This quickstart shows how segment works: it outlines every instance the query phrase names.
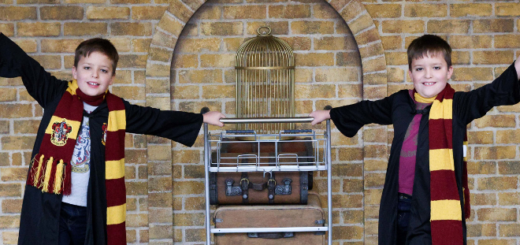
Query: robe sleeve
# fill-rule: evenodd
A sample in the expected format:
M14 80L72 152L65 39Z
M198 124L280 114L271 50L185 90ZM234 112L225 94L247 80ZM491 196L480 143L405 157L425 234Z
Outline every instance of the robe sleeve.
M44 108L50 102L61 96L67 86L67 82L58 79L46 72L42 66L35 60L29 56L17 45L3 34L0 34L0 77L12 78L21 76L24 85L31 96Z
M126 119L127 125L126 132L140 134L154 135L170 139L187 146L192 146L195 142L203 122L203 116L200 114L178 111L166 111L153 108L134 105L124 100L126 115Z
M469 92L457 92L454 97L454 109L456 114L462 119L459 121L465 125L469 123L473 120L483 116L495 106L508 105L513 105L520 102L520 85L515 68L513 63L509 68L504 71L501 75L492 82Z
M376 101L362 101L355 104L334 108L329 112L332 120L341 133L348 137L352 137L356 135L358 130L365 125L372 123L387 125L392 123L392 96Z

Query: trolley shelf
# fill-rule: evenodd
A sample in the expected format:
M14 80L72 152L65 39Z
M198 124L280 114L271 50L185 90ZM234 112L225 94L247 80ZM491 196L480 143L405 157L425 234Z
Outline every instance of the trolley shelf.
M204 123L204 162L205 166L206 234L206 244L210 245L211 233L255 233L278 232L328 232L328 244L332 244L332 195L331 152L331 131L330 120L326 120L326 132L320 134L312 130L282 130L277 134L257 134L253 131L247 130L233 130L211 135L208 130L208 124ZM327 171L327 197L328 211L327 226L319 227L289 227L267 228L211 228L209 190L209 178L210 172L274 172L276 171ZM224 123L236 124L241 123L311 123L314 119L310 117L297 117L295 118L238 118L230 119L226 118L219 120ZM285 142L296 142L301 141L312 146L312 153L305 155L297 155L300 153L291 153L279 151L278 146ZM257 145L256 149L251 152L236 154L224 153L225 145L233 143L253 143ZM275 148L274 153L262 153L261 144L273 144ZM242 140L231 140L242 136ZM294 140L287 140L287 138L294 138Z
M208 141L209 149L214 153L210 159L210 163L209 172L254 172L258 171L263 172L290 171L320 171L327 170L326 157L325 153L327 142L325 133L319 134L309 129L303 130L283 130L276 134L258 134L251 130L230 130L214 135L208 134ZM257 146L250 152L244 153L228 154L224 153L225 149L233 144L242 144L247 143ZM302 152L298 153L281 151L280 146L285 143L293 143L300 142L308 146L308 152ZM274 147L274 153L270 153L262 152L263 146L268 144ZM283 140L287 137L295 138L290 140ZM242 140L232 140L237 138L242 138Z
M266 228L262 227L256 228L212 228L210 233L254 233L252 232L259 233L284 232L324 232L328 231L328 227L288 227L270 228Z

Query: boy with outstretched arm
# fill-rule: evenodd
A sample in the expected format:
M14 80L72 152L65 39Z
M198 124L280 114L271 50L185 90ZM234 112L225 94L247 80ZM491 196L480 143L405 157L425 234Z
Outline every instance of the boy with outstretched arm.
M453 73L451 61L451 48L446 41L436 35L425 35L414 40L407 50L408 55L409 73L414 85L414 90L401 90L381 100L373 101L364 101L351 105L313 112L309 115L314 118L313 125L330 118L342 134L352 138L363 125L374 123L385 125L393 125L394 134L381 201L379 216L379 245L423 245L434 244L467 245L467 238L465 218L469 218L470 206L467 173L465 158L467 148L466 125L473 120L483 116L495 106L517 104L520 100L520 89L519 78L520 64L517 59L507 70L491 83L469 92L455 92L447 82Z
M203 122L219 126L223 126L219 119L225 117L219 112L209 112L203 115L177 111L162 111L158 109L133 105L113 94L107 88L114 80L119 53L107 39L96 38L84 41L76 48L74 64L72 70L73 80L68 82L57 79L45 71L43 67L9 39L0 33L0 77L21 77L28 92L45 110L38 130L28 174L23 201L18 244L31 245L68 244L81 245L92 244L101 245L126 244L125 216L126 212L126 197L124 175L124 138L126 133L147 134L167 138L188 146L193 146Z

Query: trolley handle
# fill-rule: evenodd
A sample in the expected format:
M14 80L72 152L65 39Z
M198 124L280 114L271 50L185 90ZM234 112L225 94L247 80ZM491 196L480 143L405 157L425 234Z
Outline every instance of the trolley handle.
M315 118L309 117L296 117L292 118L224 118L220 119L220 122L225 123L235 124L242 123L310 123Z
M311 117L283 117L281 118L224 118L220 119L220 122L225 123L235 124L244 123L309 123L311 122L315 119ZM201 110L201 114L205 114L205 113L209 112L209 108L204 106ZM332 109L333 108L329 105L328 105L323 109L328 110Z

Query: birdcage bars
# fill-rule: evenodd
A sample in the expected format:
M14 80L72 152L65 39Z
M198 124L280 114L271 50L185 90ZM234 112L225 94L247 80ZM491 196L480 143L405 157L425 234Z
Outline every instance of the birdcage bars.
M291 47L284 41L271 35L271 29L268 27L261 27L257 30L258 36L247 41L242 44L237 53L236 60L236 105L237 117L242 118L294 117L294 56ZM254 130L258 133L275 133L282 129L292 129L295 125L267 124L240 124L236 127L241 130Z

